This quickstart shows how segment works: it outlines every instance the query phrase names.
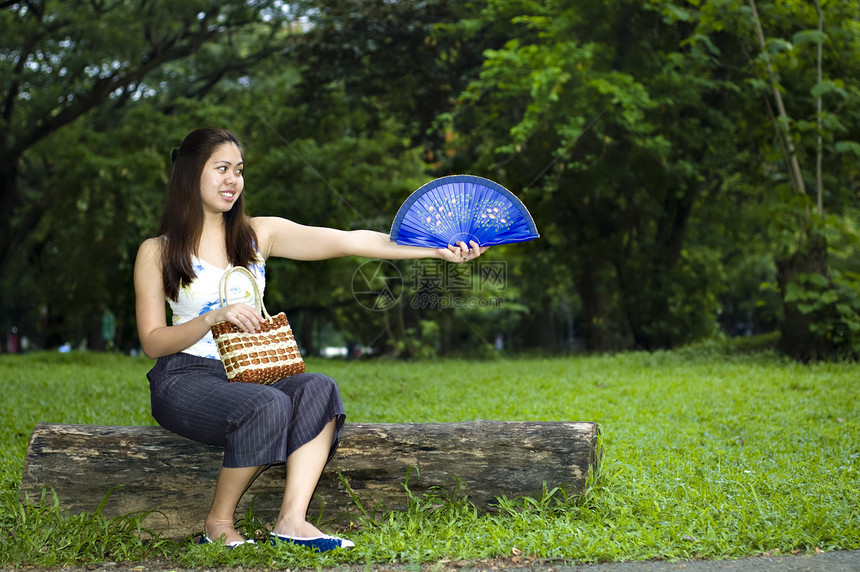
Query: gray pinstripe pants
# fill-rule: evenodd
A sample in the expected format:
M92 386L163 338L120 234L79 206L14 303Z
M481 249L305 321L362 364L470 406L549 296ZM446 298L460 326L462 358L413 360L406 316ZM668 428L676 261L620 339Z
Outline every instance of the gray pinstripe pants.
M318 435L329 421L336 419L336 434L329 457L333 456L339 441L339 434L345 420L345 413L336 382L330 377L315 373L303 373L277 382L270 386L252 383L228 383L222 363L217 360L179 353L160 358L147 376L150 382L152 415L160 425L175 433L201 443L225 447L223 466L229 468L248 467L283 463L291 453Z

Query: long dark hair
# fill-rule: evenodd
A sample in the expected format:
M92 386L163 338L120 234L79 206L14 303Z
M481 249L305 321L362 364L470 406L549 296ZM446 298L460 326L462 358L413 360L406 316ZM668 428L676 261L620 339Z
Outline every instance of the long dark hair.
M165 237L162 253L163 282L166 296L175 301L181 288L191 283L197 277L190 259L196 253L202 233L204 215L200 187L201 176L206 162L220 145L227 143L235 144L244 158L242 147L236 136L223 128L198 128L186 136L178 150L174 151L174 164L158 235ZM231 210L224 214L227 255L232 265L246 267L257 259L256 236L245 211L244 191L239 196Z

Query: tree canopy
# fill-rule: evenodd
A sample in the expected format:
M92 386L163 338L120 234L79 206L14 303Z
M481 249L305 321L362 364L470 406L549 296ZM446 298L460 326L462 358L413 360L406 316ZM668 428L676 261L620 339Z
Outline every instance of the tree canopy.
M401 279L400 303L368 310L356 301L354 282L360 259L312 263L273 260L266 305L286 310L305 348L313 353L333 340L405 356L455 353L467 343L553 351L669 348L710 335L781 331L780 348L800 360L860 355L860 264L857 257L860 186L860 4L855 0L803 1L631 0L336 1L92 1L73 4L45 0L0 3L0 89L2 220L0 227L0 326L45 347L65 342L129 349L136 344L131 273L136 246L155 231L170 167L169 154L187 132L207 123L236 131L248 151L247 190L251 213L284 216L305 224L387 231L400 204L416 188L436 176L469 172L496 180L522 199L538 222L539 241L493 248L476 266L456 269L402 262L391 266ZM419 295L428 282L448 288L446 301L473 302L443 309L423 303ZM116 320L116 337L102 334L105 319Z

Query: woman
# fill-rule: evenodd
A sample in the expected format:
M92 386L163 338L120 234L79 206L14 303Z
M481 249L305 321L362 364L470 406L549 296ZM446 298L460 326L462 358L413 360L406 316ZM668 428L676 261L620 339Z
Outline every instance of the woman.
M248 218L245 213L242 147L236 137L224 129L204 128L190 132L174 155L174 165L159 235L141 243L134 270L138 332L144 353L158 362L149 373L153 416L160 424L173 432L201 442L226 447L210 510L204 521L202 543L215 539L230 546L254 542L243 538L234 528L234 512L241 497L253 481L270 464L286 463L286 481L282 504L269 541L298 543L320 551L353 546L348 540L327 536L305 520L308 504L324 467L335 451L345 416L336 382L327 376L307 372L270 385L228 382L210 331L212 325L226 320L249 332L259 329L263 319L249 298L221 307L217 284L226 268L243 265L254 274L262 291L265 285L264 261L271 256L310 261L350 255L386 259L439 258L452 262L464 262L485 252L475 242L437 249L397 246L383 234L366 230L348 231L306 226L278 217ZM172 325L166 324L165 299L173 311Z

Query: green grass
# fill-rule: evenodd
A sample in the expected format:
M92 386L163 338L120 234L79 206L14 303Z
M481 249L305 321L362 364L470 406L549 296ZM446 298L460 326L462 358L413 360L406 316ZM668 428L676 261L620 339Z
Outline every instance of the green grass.
M317 556L299 548L258 546L233 550L160 540L141 542L136 531L147 524L143 514L113 520L97 515L69 516L57 508L22 507L17 496L27 439L36 421L109 424L150 424L146 359L81 353L0 356L0 557L0 565L51 565L164 557L182 566L323 567L346 563L405 562L495 558L520 551L524 557L559 558L585 562L653 559L732 558L778 550L783 553L860 548L860 365L848 363L796 364L765 350L729 342L714 342L670 352L541 359L517 358L480 361L438 360L414 363L383 361L356 362L309 360L309 369L330 374L339 382L350 422L439 422L481 419L598 421L603 431L604 460L599 478L584 496L566 496L565 491L548 491L543 498L504 500L497 514L478 514L467 502L426 497L413 499L407 511L392 513L376 523L363 521L345 534L358 544L355 550Z

